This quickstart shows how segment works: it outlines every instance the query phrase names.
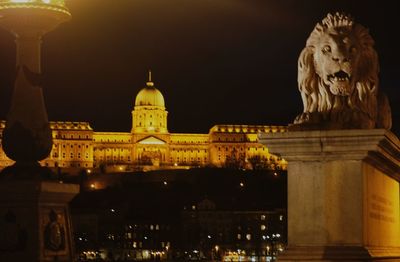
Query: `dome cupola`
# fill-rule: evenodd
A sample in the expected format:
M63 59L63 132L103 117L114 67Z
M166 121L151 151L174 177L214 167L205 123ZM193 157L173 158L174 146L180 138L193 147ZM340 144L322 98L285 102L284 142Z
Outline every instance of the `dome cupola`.
M156 88L155 88L151 78L151 71L149 71L149 79L147 83L146 82L146 87L139 91L136 97L135 102L134 110L132 112L132 133L168 133L167 126L167 112L165 107L164 98L161 92Z
M155 88L151 78L151 71L149 71L149 79L147 83L146 82L146 87L141 90L137 95L135 101L135 106L153 106L165 108L165 105L164 98L161 92L156 88Z

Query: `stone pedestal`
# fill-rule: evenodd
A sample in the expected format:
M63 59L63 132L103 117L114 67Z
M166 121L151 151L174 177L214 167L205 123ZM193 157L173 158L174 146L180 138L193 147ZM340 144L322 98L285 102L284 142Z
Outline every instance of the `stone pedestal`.
M79 191L79 185L63 184L55 182L33 181L20 180L4 181L0 181L0 261L33 262L58 261L73 261L73 241L71 231L71 222L69 212L68 203Z
M398 138L388 131L379 129L371 130L351 130L307 131L265 134L260 134L260 142L266 145L272 153L279 154L288 161L288 249L279 257L279 261L330 261L334 260L351 261L377 261L384 259L391 261L400 261L400 220L399 208L400 154L400 143Z

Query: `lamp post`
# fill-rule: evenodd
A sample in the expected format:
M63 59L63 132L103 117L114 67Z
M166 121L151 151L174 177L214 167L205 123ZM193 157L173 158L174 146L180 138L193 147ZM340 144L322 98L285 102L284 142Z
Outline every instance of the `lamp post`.
M11 104L3 133L2 145L5 152L8 157L16 162L15 167L27 166L31 168L38 165L38 161L45 159L49 155L52 148L52 136L45 106L41 84L41 44L43 35L57 27L60 24L70 19L71 16L63 0L0 0L0 26L12 33L14 35L16 43L16 76ZM19 173L15 169L13 173Z
M74 255L71 226L68 203L79 191L79 185L59 183L40 179L44 171L37 162L48 157L52 147L52 135L44 102L41 86L41 43L43 35L55 28L61 23L68 20L71 16L63 0L0 0L0 26L12 33L16 40L16 76L11 105L6 122L6 126L3 132L2 145L7 156L16 162L15 165L4 170L2 178L9 177L0 181L0 218L6 214L9 219L4 223L0 223L0 238L1 242L0 261L30 261L45 262L52 261L69 262L74 260Z

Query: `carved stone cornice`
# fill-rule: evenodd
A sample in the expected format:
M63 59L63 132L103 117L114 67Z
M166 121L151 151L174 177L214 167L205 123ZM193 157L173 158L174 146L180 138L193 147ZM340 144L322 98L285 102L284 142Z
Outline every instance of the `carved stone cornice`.
M399 181L400 181L400 140L392 133L384 129L357 129L353 130L332 130L310 131L300 131L281 133L259 133L259 142L267 146L270 152L281 156L290 163L296 161L306 162L309 161L338 161L361 160L369 163L375 167Z

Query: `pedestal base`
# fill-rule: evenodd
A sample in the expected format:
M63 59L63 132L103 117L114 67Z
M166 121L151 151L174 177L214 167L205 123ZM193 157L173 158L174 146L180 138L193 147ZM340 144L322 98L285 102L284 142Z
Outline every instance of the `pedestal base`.
M69 262L74 260L72 232L69 212L68 203L79 191L79 185L61 184L57 182L31 181L24 180L12 181L0 181L0 182L0 261L27 262L39 262L62 261Z
M374 261L383 261L387 262L392 261L400 261L400 248L372 248L356 246L302 246L304 247L296 246L289 246L279 257L278 261L294 261L298 262L313 261Z
M400 261L400 191L399 183L400 177L400 141L391 133L385 130L333 130L329 131L308 131L266 134L260 135L260 142L266 145L272 153L278 153L288 161L288 249L278 258L282 261L375 261L391 259L395 261Z

